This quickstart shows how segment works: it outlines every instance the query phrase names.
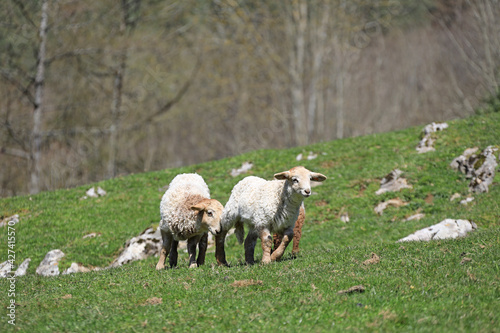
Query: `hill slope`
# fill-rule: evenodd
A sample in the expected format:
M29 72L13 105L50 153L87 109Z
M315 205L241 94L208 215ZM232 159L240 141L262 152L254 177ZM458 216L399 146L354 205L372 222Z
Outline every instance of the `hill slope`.
M89 186L0 200L0 211L3 217L20 214L20 221L15 227L15 247L16 265L29 256L32 260L27 276L16 279L16 327L24 330L75 331L161 329L168 331L195 330L228 330L277 329L291 327L292 331L358 330L465 331L493 331L498 326L500 245L500 187L498 174L488 193L474 194L474 199L469 205L460 205L459 200L449 201L452 194L459 193L463 199L468 196L468 179L449 167L450 162L467 148L500 144L500 112L449 122L449 128L436 134L435 152L419 154L415 150L422 128L412 128L401 131L323 143L286 150L261 150L235 157L188 167L122 177L95 184L108 191L105 197L82 199ZM187 254L181 253L179 269L157 272L154 268L156 257L116 269L44 279L35 275L35 269L48 251L59 247L66 255L59 265L63 270L75 261L88 266L108 266L126 241L159 221L159 203L165 187L178 172L199 172L207 181L213 197L225 204L233 186L242 178L250 174L270 179L274 173L286 170L298 163L330 177L324 184L313 189L316 194L306 200L307 215L299 257L293 260L287 254L285 260L264 267L243 265L243 246L237 244L234 238L228 238L227 255L232 268L216 267L213 251L207 254L207 265L195 270L187 270ZM421 228L440 222L446 218L474 220L479 229L466 239L397 245L395 241ZM412 189L376 195L381 178L395 168L402 170ZM380 217L372 210L379 202L392 198L399 198L410 204L397 208L389 208ZM234 178L228 173L245 161L252 161L254 166L249 173ZM7 227L1 229L0 262L6 261L8 252ZM361 284L366 288L364 293L340 295L336 292ZM379 264L363 265L373 251L381 258ZM296 162L296 155L317 153L317 159ZM426 215L421 220L403 222L405 218L418 212ZM11 297L4 291L0 296L1 304L9 304ZM348 213L351 222L345 224L339 218L341 213ZM9 282L1 278L0 289L9 291ZM10 326L4 319L0 324L1 331ZM92 232L98 233L96 238L82 238ZM257 245L256 258L261 256Z

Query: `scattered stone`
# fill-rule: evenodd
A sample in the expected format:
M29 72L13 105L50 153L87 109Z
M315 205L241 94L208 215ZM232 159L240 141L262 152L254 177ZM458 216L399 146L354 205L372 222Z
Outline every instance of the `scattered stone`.
M417 213L417 214L412 215L407 218L403 220L405 222L415 220L419 220L423 218L424 216L425 218L425 214L421 213Z
M374 210L377 214L382 215L384 210L389 206L398 207L404 206L409 204L407 202L403 202L401 199L397 198L393 199L391 199L387 201L383 202L382 202L375 207Z
M6 261L0 264L0 277L4 278L12 276L11 275L12 266L9 261Z
M441 239L454 239L458 237L464 237L468 233L477 229L477 225L472 221L457 219L459 220L451 219L445 219L439 223L429 227L420 230L412 234L397 241L397 242L414 241L427 241Z
M450 164L452 168L465 174L467 178L471 179L469 186L469 191L472 192L479 193L488 192L490 186L493 182L495 176L496 168L498 165L495 154L498 150L498 147L494 146L488 146L477 156L478 147L466 149L463 154L453 160Z
M86 191L86 195L80 199L94 198L97 198L103 196L104 196L108 193L100 187L96 187L98 188L93 187Z
M460 201L460 204L465 205L469 204L468 203L473 201L474 199L474 197L468 197L465 199Z
M65 275L75 273L84 273L89 272L92 270L88 268L79 263L77 263L73 262L70 267L63 272L62 275Z
M350 288L346 290L341 290L336 293L340 295L343 294L351 294L356 292L361 293L365 291L365 287L362 285L357 285Z
M342 212L340 216L340 220L345 223L349 223L350 221L350 220L349 216L347 212Z
M459 171L466 175L467 178L473 178L471 173L474 168L474 164L477 159L476 152L480 149L476 147L473 148L469 148L465 150L463 154L454 159L450 164L451 168Z
M477 193L481 193L488 192L488 188L493 182L495 175L495 170L498 165L497 159L494 153L498 151L498 147L488 146L480 155L478 160L474 164L474 169L472 172L472 176L473 176L469 185L469 191Z
M401 189L408 188L412 189L412 186L407 184L407 180L400 177L402 175L402 171L398 169L395 169L385 176L381 181L380 189L376 191L376 194L379 195L386 192L396 191L400 191Z
M147 228L138 236L132 238L126 242L124 249L118 257L111 263L110 267L118 267L133 261L140 260L153 256L157 255L160 251L162 242L160 230L159 228Z
M374 264L378 264L380 261L380 257L376 254L372 252L371 254L371 258L364 261L362 264L366 266Z
M18 223L19 223L19 216L20 215L16 214L15 215L8 217L4 219L0 222L0 227L3 227L9 225L9 226L13 226Z
M240 280L234 281L231 285L231 286L236 287L244 287L254 285L263 285L263 281L261 280L247 279L249 280Z
M433 147L435 140L432 136L432 133L439 131L441 131L449 127L447 123L434 123L434 122L424 127L421 140L417 146L416 150L420 153L424 153L432 151L435 151L435 148Z
M312 152L309 152L308 156L305 158L308 160L312 160L317 158L318 156L319 155ZM300 161L304 158L302 153L301 153L296 156L296 161Z
M93 232L89 234L83 236L82 239L90 238L94 238L95 237L100 236L100 233Z
M461 197L462 196L458 193L453 194L450 198L450 201L453 201Z
M56 249L57 250L52 250L48 252L36 270L36 273L43 276L56 276L60 274L58 265L60 260L66 255L60 250Z
M253 163L248 161L241 164L243 165L238 169L232 169L231 174L232 177L235 177L240 175L241 174L246 173L253 167Z
M31 259L30 258L26 258L17 269L14 275L14 276L19 277L17 276L22 276L26 275L27 270L31 261Z

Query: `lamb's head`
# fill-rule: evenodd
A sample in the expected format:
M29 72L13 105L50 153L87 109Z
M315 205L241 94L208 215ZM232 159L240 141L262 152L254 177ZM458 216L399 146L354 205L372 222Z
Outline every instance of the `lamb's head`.
M305 197L309 197L311 194L311 181L321 182L327 179L327 177L320 173L313 172L301 166L298 166L293 168L288 171L281 172L274 175L275 178L281 180L285 180L289 182L293 191Z
M202 227L207 228L213 235L217 235L221 230L221 218L224 207L220 202L214 199L203 199L194 205L189 208L199 213L198 214L199 218L201 218L201 223Z

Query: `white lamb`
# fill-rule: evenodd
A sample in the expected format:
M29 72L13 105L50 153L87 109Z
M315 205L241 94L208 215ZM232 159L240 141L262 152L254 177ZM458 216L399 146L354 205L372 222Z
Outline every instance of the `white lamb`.
M179 174L171 182L168 189L163 196L161 201L160 208L161 220L159 225L162 237L162 248L160 252L160 257L155 269L159 270L165 268L165 260L168 255L171 268L176 266L178 257L177 248L179 240L187 240L187 248L189 255L189 267L196 267L204 263L207 245L208 231L215 235L219 233L221 229L220 223L223 207L221 203L214 199L210 199L210 193L207 185L201 176L197 174ZM196 246L199 245L199 252L197 260L196 258Z
M312 172L303 167L299 166L274 175L277 180L267 181L261 178L252 176L244 178L234 187L224 210L221 221L222 232L216 236L216 260L221 265L227 265L224 248L225 236L230 228L236 227L235 233L240 243L242 243L244 234L243 224L247 225L249 230L245 243L245 259L248 264L254 264L254 251L257 239L260 238L263 251L262 263L266 264L281 258L287 246L294 236L293 230L303 200L311 195L311 180L319 182L326 180L326 176L319 173ZM271 253L271 248L273 241L272 233L282 235L282 243Z

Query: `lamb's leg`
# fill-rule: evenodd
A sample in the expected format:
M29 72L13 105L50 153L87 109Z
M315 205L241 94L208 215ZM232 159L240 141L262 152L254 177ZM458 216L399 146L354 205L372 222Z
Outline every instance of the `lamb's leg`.
M302 232L302 228L304 224L305 220L305 211L303 207L301 207L299 212L299 216L295 224L295 226L293 230L293 242L292 255L296 255L299 251L299 243L301 238Z
M219 266L220 265L229 266L226 260L225 251L224 246L225 248L225 240L227 232L228 231L222 231L222 232L215 236L215 243L216 247L215 254L216 260Z
M282 241L278 248L272 253L270 260L273 261L281 259L283 255L286 248L292 239L294 234L293 229L291 226L290 228L286 229L283 236Z
M254 252L258 235L258 234L254 228L250 229L244 243L245 253L245 259L246 263L250 265L254 264Z
M273 236L273 247L271 251L271 253L277 249L280 244L282 239L281 240L281 236L276 233Z
M172 241L171 249L169 257L169 263L171 268L176 267L178 262L178 243L180 242L174 239Z
M268 229L263 229L260 233L261 244L263 252L262 261L263 264L267 264L271 262L271 249L273 242L273 238L270 233Z
M199 250L197 260L197 265L199 266L204 264L205 263L206 249L207 251L208 241L208 233L204 233L201 237L198 244L198 248Z
M172 235L170 232L166 232L162 230L161 231L162 243L162 247L160 251L160 255L159 260L156 266L157 271L158 270L163 269L165 268L165 264L166 258L169 254L171 248L171 244L173 239Z
M187 242L187 248L189 256L189 266L190 268L194 268L198 267L196 260L196 248L201 237L199 234L198 236L194 236L188 239Z

